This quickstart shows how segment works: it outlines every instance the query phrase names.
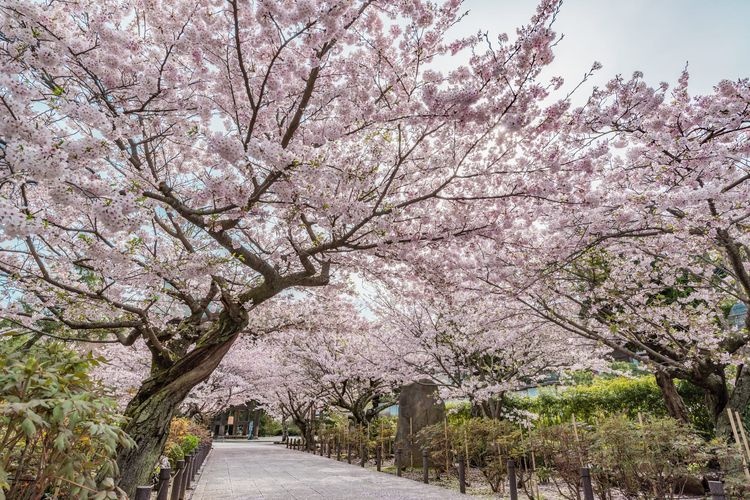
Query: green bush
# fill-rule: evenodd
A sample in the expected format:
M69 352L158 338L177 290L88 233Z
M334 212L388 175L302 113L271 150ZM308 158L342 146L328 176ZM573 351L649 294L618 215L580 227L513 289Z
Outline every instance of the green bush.
M180 443L180 447L182 448L184 455L188 455L192 453L199 446L200 442L200 437L190 434L189 435L183 436Z
M179 460L184 460L185 455L184 451L180 445L176 443L169 443L166 448L166 455L170 463L170 467L173 471L175 469Z
M518 459L523 453L523 442L520 428L508 421L483 418L468 418L459 422L449 422L447 427L442 423L426 427L417 434L418 443L430 451L432 463L439 467L445 463L447 457L450 462L458 455L467 457L470 465L479 469L489 484L493 492L497 492L507 477L506 463L509 458Z
M652 374L635 378L623 377L594 377L591 383L573 386L559 391L543 390L537 397L523 396L510 396L505 398L506 413L510 414L528 412L538 415L537 425L552 425L571 421L574 415L577 420L592 424L603 418L614 415L625 415L631 419L637 419L639 413L643 416L664 417L668 415L661 393ZM698 388L682 381L677 381L677 387L688 408L693 427L709 439L713 434L713 425L702 398L702 393Z
M15 339L0 338L0 478L0 498L28 499L51 495L57 498L116 498L123 493L114 486L114 479L118 474L115 458L118 446L129 447L135 444L121 429L122 417L118 414L116 403L105 396L104 389L90 377L89 371L101 361L90 354L80 354L59 343L39 341L30 347L23 349Z
M278 436L282 434L282 426L280 421L275 419L266 413L262 411L260 418L259 433L257 434L261 437Z
M612 498L615 490L628 499L675 498L690 477L698 477L706 468L710 458L716 452L695 432L671 418L644 418L642 424L622 416L612 416L598 420L596 427L580 422L575 427L570 423L538 428L532 434L529 441L529 449L534 451L537 463L555 471L550 477L564 498L574 500L578 498L580 483L580 467L584 464L591 464L591 474L597 496L601 498Z

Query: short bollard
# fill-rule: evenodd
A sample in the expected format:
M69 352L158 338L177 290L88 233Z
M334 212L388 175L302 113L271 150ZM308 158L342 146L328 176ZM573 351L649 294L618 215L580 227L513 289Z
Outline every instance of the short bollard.
M458 460L459 485L460 493L465 494L466 492L466 464L465 457L460 456Z
M138 486L136 489L135 500L150 500L152 488L151 486Z
M161 468L159 473L157 490L158 492L157 496L157 500L168 500L169 488L169 484L171 476L171 471L169 467Z
M196 454L192 453L188 455L189 460L188 461L186 478L186 491L191 488L193 478L193 474L195 463L195 455Z
M196 452L198 453L194 453L193 460L193 462L191 470L191 482L195 482L198 470L200 466L200 451Z
M172 489L171 493L170 500L180 500L182 495L181 490L182 480L185 462L184 460L178 460L176 464L176 473L173 479L172 484Z
M724 486L723 482L719 481L708 481L709 491L711 495L711 500L726 500L727 498L725 493Z
M376 449L376 463L377 471L379 472L381 471L382 461L382 449L379 445Z
M507 467L509 482L509 491L511 500L518 500L517 481L516 468L514 460L507 460Z
M422 449L422 458L423 478L423 482L428 485L429 479L429 455L427 449Z
M396 448L395 453L395 464L397 472L397 476L401 477L402 473L402 454L403 452L401 447L400 446Z
M366 448L364 444L360 444L359 452L360 458L360 465L363 469L364 468L367 460L367 452Z
M349 443L347 445L347 461L350 465L352 462L352 445L353 444Z
M179 500L183 500L187 497L186 493L189 486L189 480L190 464L191 462L189 454L185 458L185 463L181 479L180 494Z
M585 468L581 468L581 480L583 491L583 496L584 500L595 500L591 481L590 472L588 468L584 467Z

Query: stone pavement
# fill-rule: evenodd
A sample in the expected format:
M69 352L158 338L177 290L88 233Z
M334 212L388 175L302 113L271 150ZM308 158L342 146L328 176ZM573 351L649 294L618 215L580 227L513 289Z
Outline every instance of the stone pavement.
M332 499L348 500L357 499L466 499L465 495L445 489L389 474L366 470L356 465L285 448L267 441L215 442L214 447L207 459L192 496L192 500L265 499L281 500Z

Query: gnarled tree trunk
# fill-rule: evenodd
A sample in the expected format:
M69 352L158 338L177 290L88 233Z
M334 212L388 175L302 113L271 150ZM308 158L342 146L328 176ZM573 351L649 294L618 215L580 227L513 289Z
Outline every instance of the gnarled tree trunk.
M735 385L723 408L714 407L714 414L716 429L716 436L732 437L731 425L728 418L727 409L731 409L737 411L742 417L750 404L750 370L746 369L744 365L740 365L738 369L738 373L735 381Z
M225 310L193 349L166 368L158 369L142 384L134 398L128 404L125 415L129 420L124 429L136 443L135 448L119 450L117 461L120 475L118 484L129 496L133 496L137 486L150 484L150 477L166 443L170 422L179 406L194 386L207 379L218 365L239 334L246 326L248 322L247 312L241 306L229 311Z
M658 369L655 374L656 382L661 391L669 416L686 424L690 423L688 410L681 395L678 392L672 377L668 374Z

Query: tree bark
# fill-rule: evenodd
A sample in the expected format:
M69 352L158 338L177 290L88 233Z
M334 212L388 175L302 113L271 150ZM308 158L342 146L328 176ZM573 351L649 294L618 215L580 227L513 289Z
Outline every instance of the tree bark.
M661 391L669 415L673 418L683 423L690 424L689 414L688 410L681 395L679 394L672 378L670 375L658 369L655 374L656 382Z
M126 408L125 416L129 419L123 430L137 443L134 448L118 450L117 464L120 473L118 484L132 499L137 486L150 484L150 477L162 452L168 436L170 422L183 400L194 386L207 379L218 365L239 334L248 324L248 314L242 307L236 307L229 310L225 309L210 330L193 349L173 363L170 367L158 370L145 380Z
M253 426L252 439L259 439L259 433L261 417L262 413L265 410L259 409L255 409L253 415Z
M728 418L727 409L730 408L736 411L743 417L750 403L750 370L746 369L744 365L740 365L734 388L729 396L725 405L719 412L714 414L716 426L716 435L732 439L731 425Z

